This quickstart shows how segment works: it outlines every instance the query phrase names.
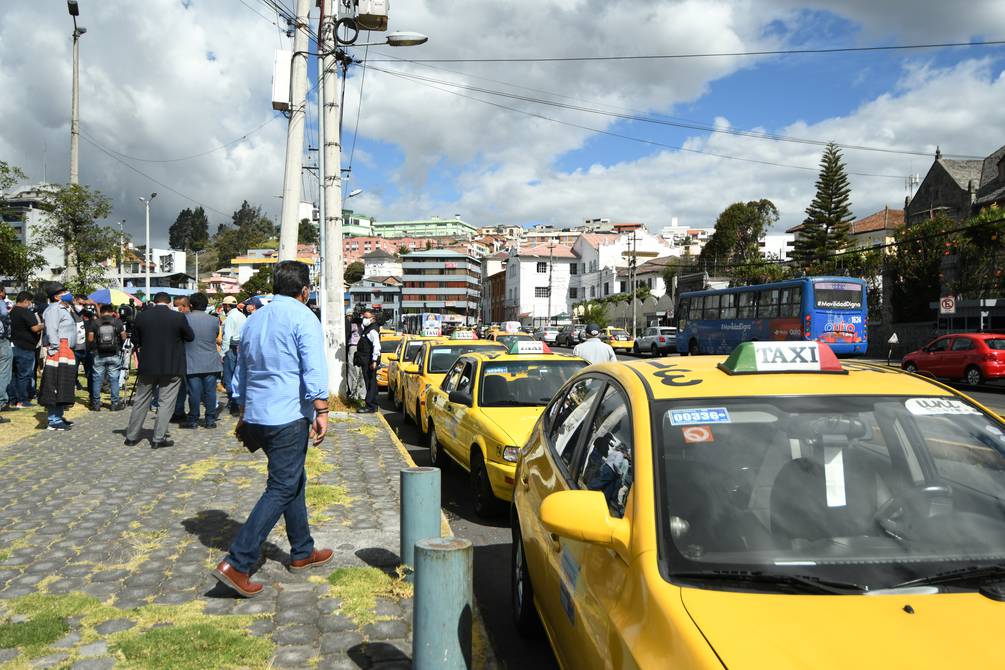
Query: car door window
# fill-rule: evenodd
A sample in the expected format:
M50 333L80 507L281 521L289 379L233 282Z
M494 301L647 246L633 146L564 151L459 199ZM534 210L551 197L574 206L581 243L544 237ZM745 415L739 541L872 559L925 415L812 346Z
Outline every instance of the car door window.
M571 468L574 453L584 426L592 408L604 385L602 381L596 378L587 378L574 383L563 397L556 402L554 418L549 429L549 436L554 452L567 468Z
M929 348L929 351L933 353L938 353L947 351L949 347L950 343L950 338L944 338L934 342Z
M459 360L458 364L461 368L457 383L457 390L466 394L471 395L472 391L473 369L473 362L460 362Z
M952 351L966 351L973 350L974 346L973 341L969 338L964 337L960 337L955 339L952 346Z
M459 361L451 369L445 378L441 388L448 393L457 389L457 383L460 377L463 367L463 363Z
M578 462L576 482L579 487L591 490L598 490L604 493L611 515L619 518L624 516L625 505L633 480L633 443L630 416L626 399L617 389L609 386L594 415L589 432L585 440L584 457Z

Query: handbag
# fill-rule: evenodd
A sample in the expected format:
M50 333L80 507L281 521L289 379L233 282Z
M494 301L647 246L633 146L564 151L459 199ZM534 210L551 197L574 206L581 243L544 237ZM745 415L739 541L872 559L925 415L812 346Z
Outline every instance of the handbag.
M237 440L251 453L253 453L261 448L261 444L255 439L251 433L249 424L248 424L240 420L235 428L234 435Z

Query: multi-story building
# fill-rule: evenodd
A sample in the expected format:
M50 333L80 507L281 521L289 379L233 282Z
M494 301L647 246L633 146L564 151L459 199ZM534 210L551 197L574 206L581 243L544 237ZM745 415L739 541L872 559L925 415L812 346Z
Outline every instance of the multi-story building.
M52 206L52 197L58 187L45 183L14 190L6 199L7 211L2 214L4 222L13 227L21 242L27 246L38 243L44 229L50 222L49 216ZM52 280L61 278L66 265L66 260L63 247L56 245L46 245L41 248L45 266L36 274L41 280Z
M758 241L758 248L763 258L770 260L774 260L785 261L789 260L796 236L786 231L786 233L771 233L767 234Z
M467 324L473 324L478 315L480 294L479 286L481 277L479 260L471 256L448 250L433 249L411 253L402 257L402 314L428 312L463 315Z
M445 237L453 237L465 239L473 237L477 234L477 229L470 224L461 220L459 216L447 219L432 217L428 219L400 221L376 221L372 223L373 234L380 237L390 238L413 237L428 237L432 238Z
M498 320L489 318L493 311L493 289L490 285L490 278L500 274L505 268L510 253L501 251L481 258L481 307L482 321L502 321L501 316ZM505 274L502 274L502 281L505 285ZM505 296L505 288L503 288L503 296Z
M487 308L483 306L481 321L485 323L499 323L506 320L506 274L505 270L501 270L488 277L487 281L483 283L483 288L487 287L486 295L488 296Z
M400 277L402 273L402 265L399 257L380 248L362 256L364 267L364 278L381 276Z
M910 226L940 214L944 215L958 222L962 222L984 208L994 204L1005 205L1005 145L983 159L969 160L956 160L943 158L941 151L937 150L932 165L906 207L906 224Z
M629 267L629 257L632 246L632 235L612 233L583 233L573 246L573 251L578 261L573 269L569 289L569 301L574 304L579 301L606 297L620 292L617 277L617 269ZM665 239L660 236L653 235L643 228L634 229L634 248L637 252L654 254L658 257L672 255L672 249Z
M427 249L439 248L454 241L453 238L411 237L388 238L378 237L354 237L343 239L343 260L345 264L362 261L363 256L379 249L391 254L399 255Z
M367 308L382 314L384 322L390 324L398 324L400 320L401 308L402 282L396 277L392 276L373 276L366 277L350 286L348 290L351 308Z
M510 251L506 266L505 289L505 320L519 321L530 328L547 324L561 314L571 313L568 298L570 287L571 267L579 260L570 245L548 244L541 245L514 247Z
M342 233L343 237L370 237L374 235L373 230L373 218L347 209L343 209L343 218Z
M273 266L278 262L278 251L274 249L257 248L249 249L245 255L231 259L231 265L237 269L237 277L241 285L248 281L260 269ZM311 268L311 278L312 284L317 285L320 279L320 256L315 245L298 244L296 260L303 262Z

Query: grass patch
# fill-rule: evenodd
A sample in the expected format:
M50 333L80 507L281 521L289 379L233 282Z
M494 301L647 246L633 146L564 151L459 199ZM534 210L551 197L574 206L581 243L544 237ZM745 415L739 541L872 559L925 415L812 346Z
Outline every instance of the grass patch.
M0 552L0 562L6 561L11 555L11 550L7 549L2 549Z
M147 555L160 548L164 539L167 537L167 530L145 531L131 530L123 533L123 537L137 555Z
M182 466L179 468L183 478L195 481L201 481L207 478L212 474L218 474L222 476L227 463L218 457L209 457Z
M0 623L0 648L21 648L30 656L37 655L39 651L62 637L70 630L66 618L50 615L41 615L32 618L28 621L15 623Z
M412 586L400 576L392 577L377 568L367 566L340 568L329 575L328 580L332 587L330 595L342 600L341 612L354 621L358 628L382 619L376 615L376 599L380 597L398 600L412 596Z
M343 486L311 483L307 486L305 494L306 506L316 522L324 522L330 520L331 516L327 514L328 510L337 505L345 505L351 500Z
M306 472L310 481L315 481L322 475L334 470L334 466L325 461L325 454L321 448L313 447L308 447L305 465Z
M229 668L262 666L272 655L272 644L265 640L251 637L244 632L208 623L196 623L150 629L114 644L112 649L123 656L126 668L142 668L146 670L202 670L206 668Z

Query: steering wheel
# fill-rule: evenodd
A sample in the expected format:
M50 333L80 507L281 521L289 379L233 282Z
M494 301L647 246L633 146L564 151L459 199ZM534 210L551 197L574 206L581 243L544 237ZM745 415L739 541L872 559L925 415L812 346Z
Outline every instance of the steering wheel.
M943 485L929 485L910 491L905 497L893 497L881 505L874 515L874 519L883 531L898 540L904 540L916 533L916 527L914 522L950 513L953 509L953 493L950 487Z

